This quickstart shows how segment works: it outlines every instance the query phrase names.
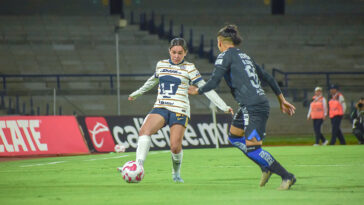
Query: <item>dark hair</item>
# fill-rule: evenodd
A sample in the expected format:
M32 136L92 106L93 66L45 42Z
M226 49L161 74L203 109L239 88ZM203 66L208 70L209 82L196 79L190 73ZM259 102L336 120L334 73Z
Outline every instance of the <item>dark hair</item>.
M186 53L188 50L188 49L186 41L182 38L175 38L171 40L169 49L170 49L175 46L181 46L184 50Z
M231 41L234 45L238 45L242 42L242 38L239 33L238 29L236 25L227 25L225 26L219 30L217 35L218 37L222 37L226 40Z

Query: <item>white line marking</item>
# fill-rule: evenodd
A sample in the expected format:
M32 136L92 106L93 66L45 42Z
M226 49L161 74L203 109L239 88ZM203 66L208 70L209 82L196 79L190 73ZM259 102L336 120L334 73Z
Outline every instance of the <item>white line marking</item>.
M25 167L40 166L49 165L63 163L67 161L57 161L55 162L43 163L33 164L23 165L19 167Z
M55 164L69 162L67 161L57 161L53 162L43 163L31 164L18 166L21 167L29 167L38 166L51 165ZM82 161L90 161L103 160L114 159L127 157L130 155L122 155L120 156L107 157L99 158L95 158L84 160ZM164 150L166 151L152 151L148 153L150 154L155 154L171 152L168 150Z
M127 157L130 155L124 155L120 156L113 157L103 158L96 158L85 160L83 161L88 161L103 160L111 159L120 158Z

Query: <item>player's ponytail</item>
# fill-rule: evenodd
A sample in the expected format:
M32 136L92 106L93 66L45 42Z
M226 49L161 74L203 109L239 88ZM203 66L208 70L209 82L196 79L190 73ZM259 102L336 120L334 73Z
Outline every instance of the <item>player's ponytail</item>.
M235 46L239 45L242 41L242 38L239 33L238 29L236 25L227 25L219 30L217 36L223 38L223 41L227 41L231 42Z
M188 50L188 49L186 41L182 38L175 38L171 40L169 49L170 49L175 46L181 46L184 50L186 53Z

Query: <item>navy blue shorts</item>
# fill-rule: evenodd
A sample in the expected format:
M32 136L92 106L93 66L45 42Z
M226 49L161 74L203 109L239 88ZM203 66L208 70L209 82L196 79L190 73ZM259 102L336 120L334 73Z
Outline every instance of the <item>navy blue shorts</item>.
M267 109L263 109L258 111L253 109L249 109L246 107L240 107L236 113L235 114L231 124L236 127L244 130L246 139L250 140L255 137L258 141L263 140L266 135L266 126L269 115L269 106L268 108L268 112Z
M175 124L180 124L184 126L185 127L187 127L189 120L189 118L185 115L178 113L173 112L168 110L164 108L153 108L151 112L149 113L157 114L161 115L165 120L165 125L169 125L170 127Z

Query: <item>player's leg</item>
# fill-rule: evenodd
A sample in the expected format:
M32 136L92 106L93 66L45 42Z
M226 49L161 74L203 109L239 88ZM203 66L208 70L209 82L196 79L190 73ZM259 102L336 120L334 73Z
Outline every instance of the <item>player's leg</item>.
M136 160L139 164L144 165L144 162L149 151L151 144L151 138L150 136L155 133L165 125L165 119L162 115L154 113L151 113L147 115L139 132L138 144L136 152Z
M246 138L247 154L250 158L258 163L262 166L265 167L282 178L282 183L279 189L288 189L294 184L296 180L294 175L286 170L270 153L262 148L262 141L265 136L266 124L269 116L269 112L259 111L261 112L255 112L249 113L249 117L245 118L249 121L245 130L246 134Z
M172 162L172 180L178 183L182 183L184 182L182 178L181 177L181 168L183 157L182 142L186 127L187 127L189 119L187 116L180 114L171 112L169 113L170 139L170 146Z
M185 129L184 125L178 124L174 124L170 129L170 145L172 160L172 179L176 182L184 183L182 182L184 182L182 178L181 177L181 167L183 158L182 141L184 135Z
M262 166L247 155L247 151L245 139L244 134L244 120L243 118L244 116L242 108L239 108L239 109L235 114L232 122L230 128L229 136L229 140L232 145L236 147L240 150L250 159L260 167L262 172L262 178L261 176L260 186L264 186L268 181L272 173L271 174L270 170L263 166Z

